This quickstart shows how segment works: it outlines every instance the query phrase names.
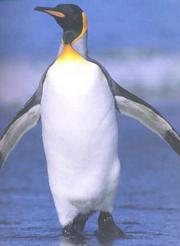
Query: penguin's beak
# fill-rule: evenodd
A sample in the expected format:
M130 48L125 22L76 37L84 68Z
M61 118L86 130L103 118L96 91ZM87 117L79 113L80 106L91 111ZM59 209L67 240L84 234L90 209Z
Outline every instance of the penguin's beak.
M63 12L60 12L54 8L44 7L36 7L35 10L38 11L46 13L54 17L63 18L65 17L65 14L61 13Z

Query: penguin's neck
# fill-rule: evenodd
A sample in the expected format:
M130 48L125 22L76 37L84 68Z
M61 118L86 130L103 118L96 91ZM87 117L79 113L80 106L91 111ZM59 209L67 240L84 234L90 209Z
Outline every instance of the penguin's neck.
M87 60L78 52L69 44L65 44L64 43L63 48L61 52L56 61L57 63L66 62L76 62L74 61L83 62Z
M73 42L72 41L71 47L82 56L82 57L87 58L88 54L87 41L87 31L81 38ZM60 46L59 53L58 51L58 56L61 55L64 49L64 45L65 46L63 42L62 42Z

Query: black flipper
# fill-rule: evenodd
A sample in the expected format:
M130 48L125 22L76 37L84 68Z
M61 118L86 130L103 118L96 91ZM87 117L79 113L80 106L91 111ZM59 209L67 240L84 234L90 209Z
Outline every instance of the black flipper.
M101 64L96 61L92 59L88 59L92 62L96 63L101 69L107 79L110 88L115 100L116 107L118 111L125 115L133 118L137 120L154 132L158 135L169 144L176 153L180 155L180 136L172 126L159 112L146 102L135 95L131 93L122 87L112 79L110 75L107 71Z
M24 134L29 130L36 125L40 118L40 105L42 94L43 83L46 76L47 71L46 71L41 80L39 86L37 90L31 98L25 105L22 110L19 111L15 117L8 126L4 132L0 139L0 169L7 158L10 153L14 148Z
M116 106L119 111L123 114L133 118L139 121L144 125L154 132L158 135L170 145L176 153L180 155L180 137L179 135L169 122L158 112L150 105L144 101L126 90L118 85L117 83L113 82L113 91L116 103Z

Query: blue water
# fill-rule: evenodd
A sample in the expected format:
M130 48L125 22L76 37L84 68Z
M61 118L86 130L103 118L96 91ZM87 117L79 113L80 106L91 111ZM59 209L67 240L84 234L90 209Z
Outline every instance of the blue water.
M86 243L78 244L79 245L133 246L180 246L180 158L160 139L148 130L135 121L124 117L120 116L119 128L120 132L120 144L119 149L122 165L122 170L115 207L114 216L116 222L126 234L126 238L122 240L118 240L104 244L100 243L94 235L97 225L97 215L93 216L87 225L84 235ZM0 174L0 246L71 246L75 245L63 239L61 235L61 231L50 191L48 185L48 181L46 167L46 163L43 151L41 139L41 129L40 125L26 135L11 155ZM175 128L180 131L180 118L179 113L180 101L168 103L162 102L157 102L153 104L156 108L172 122ZM0 132L15 113L15 109L7 108L0 108Z

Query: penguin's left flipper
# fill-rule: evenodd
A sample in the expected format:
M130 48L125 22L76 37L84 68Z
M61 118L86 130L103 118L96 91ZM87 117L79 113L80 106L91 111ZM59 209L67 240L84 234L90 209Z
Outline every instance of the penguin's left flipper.
M0 140L0 169L7 158L9 154L13 149L24 134L34 126L36 125L40 118L40 104L36 103L34 103L34 98L32 98L24 107L21 111L18 112L18 113L6 129Z
M0 169L3 165L3 164L12 150L13 150L16 145L25 133L35 126L38 122L40 118L40 106L42 94L43 87L43 83L49 68L48 68L43 75L38 88L34 94L21 110L20 110L11 122L7 127L0 139Z
M145 101L134 95L118 85L114 80L111 80L111 89L115 99L116 107L121 113L125 115L133 118L137 120L154 132L157 134L171 146L176 153L180 155L180 136L167 120L155 109Z
M12 150L14 149L16 145L27 131L28 131L35 126L38 122L40 118L41 114L40 107L42 95L43 88L43 84L45 80L47 73L47 72L51 65L46 69L39 83L39 85L37 89L31 98L27 102L24 106L17 114L11 122L7 127L3 134L0 138L0 169L3 165L3 164Z

